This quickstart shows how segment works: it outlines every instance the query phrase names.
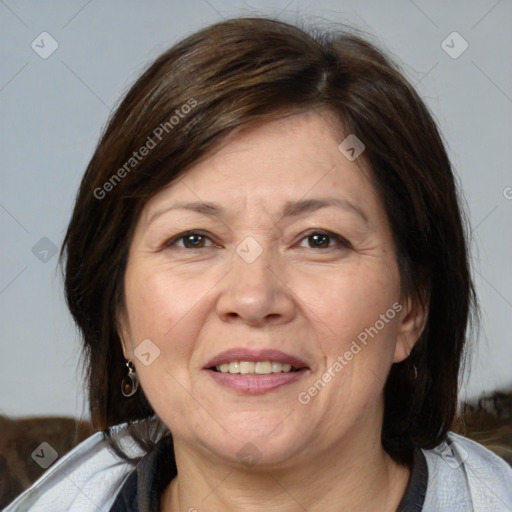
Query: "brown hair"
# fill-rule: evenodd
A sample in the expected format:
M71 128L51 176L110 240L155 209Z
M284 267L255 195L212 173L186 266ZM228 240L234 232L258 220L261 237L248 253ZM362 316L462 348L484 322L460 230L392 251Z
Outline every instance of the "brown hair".
M426 328L407 360L393 365L385 387L385 411L382 439L384 448L398 461L406 461L413 445L431 449L442 441L452 422L456 408L459 370L474 293L469 267L465 232L452 171L441 137L428 109L394 63L368 41L347 31L309 32L283 22L262 18L238 18L212 25L181 41L158 58L134 84L113 115L85 172L64 242L66 299L83 336L92 420L95 428L103 429L127 421L135 439L148 449L151 445L148 432L141 431L148 422L131 422L154 417L154 412L141 390L129 400L121 396L120 383L126 371L116 327L116 314L123 297L123 277L133 229L146 200L226 142L228 136L252 122L275 119L291 113L323 108L335 114L347 131L362 140L366 147L363 155L387 213L394 236L403 292L421 299L430 308Z

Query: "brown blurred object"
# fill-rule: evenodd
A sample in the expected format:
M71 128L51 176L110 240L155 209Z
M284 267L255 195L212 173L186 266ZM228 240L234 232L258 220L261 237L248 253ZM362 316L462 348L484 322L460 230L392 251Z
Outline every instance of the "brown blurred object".
M42 475L46 471L32 458L32 454L41 443L46 442L57 452L59 458L93 433L90 423L86 421L62 417L35 417L16 419L0 416L0 509L4 507Z
M481 444L501 457L512 466L512 391L496 391L491 394L482 396L475 402L463 403L460 414L456 421L453 430Z

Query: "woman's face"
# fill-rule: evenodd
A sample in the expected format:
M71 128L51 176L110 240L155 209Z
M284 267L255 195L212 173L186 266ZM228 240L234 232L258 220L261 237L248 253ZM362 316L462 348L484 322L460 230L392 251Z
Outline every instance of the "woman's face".
M254 126L239 133L222 149L187 172L183 178L151 198L137 223L130 250L125 279L125 308L121 313L121 335L125 356L134 362L144 393L177 442L200 451L203 455L227 460L286 466L336 449L380 440L383 406L382 390L392 363L406 358L419 333L420 326L400 292L400 280L389 224L378 195L356 161L351 162L337 149L342 140L330 114L309 112Z

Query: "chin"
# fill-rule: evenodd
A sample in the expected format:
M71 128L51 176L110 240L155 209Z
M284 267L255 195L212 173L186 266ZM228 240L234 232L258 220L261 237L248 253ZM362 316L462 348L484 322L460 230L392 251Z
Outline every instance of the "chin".
M236 441L243 442L266 443L279 441L281 443L286 442L287 439L294 438L297 430L304 431L305 426L303 420L300 425L296 424L296 419L285 409L276 409L265 411L259 410L235 413L225 417L229 419L222 423Z
M295 457L306 449L309 442L303 428L299 430L296 425L294 429L289 428L293 425L288 425L284 428L283 416L276 421L261 421L261 417L253 423L242 420L237 423L236 428L228 428L231 436L222 429L217 429L217 435L212 436L212 431L204 432L205 437L198 442L215 456L223 459L234 465L248 468L261 469L268 469L287 466Z

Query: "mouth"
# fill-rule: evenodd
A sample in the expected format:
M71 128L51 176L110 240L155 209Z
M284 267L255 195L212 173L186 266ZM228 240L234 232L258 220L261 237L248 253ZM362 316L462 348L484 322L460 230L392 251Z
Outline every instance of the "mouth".
M282 363L275 361L229 361L208 369L218 372L241 375L268 375L280 373L287 373L299 371L299 368L294 367L289 363Z
M296 357L276 350L268 350L252 351L245 349L234 349L222 353L207 363L203 369L207 371L217 384L245 394L262 394L276 389L284 385L290 384L300 379L310 370L307 364Z

